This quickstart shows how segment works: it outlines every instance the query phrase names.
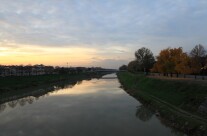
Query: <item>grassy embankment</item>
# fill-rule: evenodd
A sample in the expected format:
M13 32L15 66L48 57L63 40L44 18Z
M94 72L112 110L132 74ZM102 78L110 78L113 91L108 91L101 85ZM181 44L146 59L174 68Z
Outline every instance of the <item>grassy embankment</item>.
M81 73L79 74L61 74L47 75L29 76L22 76L4 77L0 77L0 93L6 92L8 91L22 89L37 86L49 83L52 83L67 80L76 80L81 78L94 77L99 75L100 74L88 73Z
M129 94L138 99L142 99L146 105L146 103L150 105L160 112L161 117L168 120L168 125L182 130L190 134L194 132L198 135L203 135L207 134L206 129L207 131L207 116L198 112L198 108L207 96L207 84L203 83L196 82L190 81L166 80L149 78L141 74L134 74L127 72L121 72L117 74L122 85Z

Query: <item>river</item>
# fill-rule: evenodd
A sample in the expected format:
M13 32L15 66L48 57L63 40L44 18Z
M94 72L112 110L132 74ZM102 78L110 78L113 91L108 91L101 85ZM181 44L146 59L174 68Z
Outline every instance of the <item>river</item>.
M55 90L37 97L33 95L1 104L0 119L0 136L183 136L185 135L171 128L166 127L157 117L154 113L135 99L127 94L124 90L120 88L120 84L115 74L109 74L100 79L84 80L73 85L69 85L63 88L59 88L54 86Z

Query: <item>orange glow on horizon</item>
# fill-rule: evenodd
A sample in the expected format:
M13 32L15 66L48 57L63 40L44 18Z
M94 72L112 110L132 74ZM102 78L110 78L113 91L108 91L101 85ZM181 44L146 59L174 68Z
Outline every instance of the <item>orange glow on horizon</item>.
M90 65L91 59L92 57L96 57L96 50L91 48L86 48L68 47L64 47L60 48L54 47L53 48L49 47L31 46L22 46L18 48L4 47L0 47L0 59L1 65L21 65L19 64L26 65L30 64L32 65L36 64L40 64L58 66L64 66L68 63L69 66L85 66Z

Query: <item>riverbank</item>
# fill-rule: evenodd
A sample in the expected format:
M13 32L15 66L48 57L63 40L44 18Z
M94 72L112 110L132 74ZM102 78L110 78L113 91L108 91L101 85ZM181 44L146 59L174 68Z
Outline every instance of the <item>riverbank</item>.
M66 80L74 80L86 78L91 77L100 77L105 74L103 73L81 73L77 74L55 74L47 75L29 76L16 76L4 77L0 77L0 93L8 92L9 91L23 89L37 86L50 83L53 83Z
M184 131L190 135L207 135L207 122L206 117L207 119L206 113L200 113L199 108L204 101L207 96L207 89L206 91L207 86L206 84L189 82L184 81L164 80L149 78L141 74L134 74L127 72L121 72L117 74L122 85L126 91L128 93L134 97L140 100L146 104L150 105L156 110L158 115L170 126L178 129Z
M7 102L14 103L12 102L17 103L15 102L23 98L33 99L35 96L35 98L39 99L38 98L44 95L46 95L53 92L54 91L61 90L59 89L71 88L77 84L81 83L84 80L90 80L94 78L101 78L102 76L101 74L91 75L82 74L74 76L73 76L69 78L64 78L61 80L51 83L39 84L38 86L34 86L27 88L23 89L19 89L15 90L5 91L0 94L0 112L3 110L1 104L3 104L3 105ZM43 77L42 81L44 79ZM32 96L34 96L33 97L29 97Z

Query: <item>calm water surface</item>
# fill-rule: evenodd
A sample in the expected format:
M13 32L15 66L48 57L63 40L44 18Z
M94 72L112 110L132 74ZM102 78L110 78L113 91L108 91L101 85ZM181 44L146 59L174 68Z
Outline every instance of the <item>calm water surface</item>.
M29 96L22 99L1 104L0 121L0 136L172 136L183 135L183 134L169 128L162 124L152 112L126 93L120 88L120 84L116 78L112 79L107 77L116 77L116 74L106 75L103 79L93 79L89 81L84 81L80 82L73 87L69 86L64 89L57 89L54 91L40 97Z

